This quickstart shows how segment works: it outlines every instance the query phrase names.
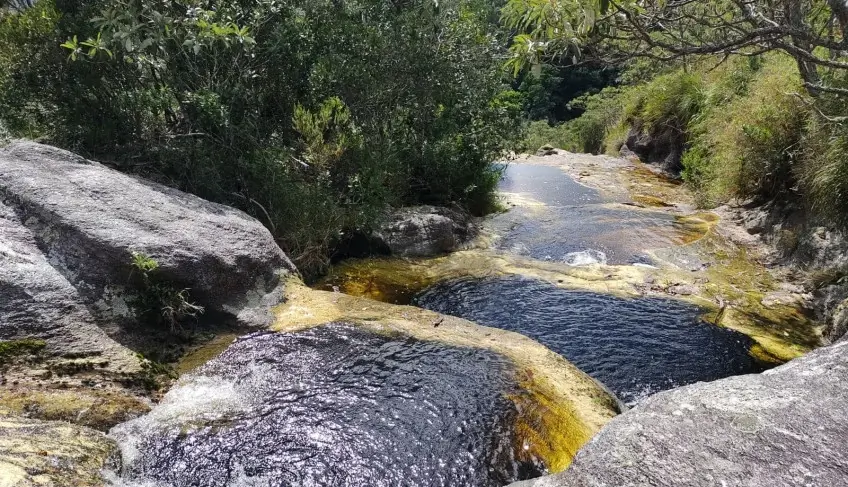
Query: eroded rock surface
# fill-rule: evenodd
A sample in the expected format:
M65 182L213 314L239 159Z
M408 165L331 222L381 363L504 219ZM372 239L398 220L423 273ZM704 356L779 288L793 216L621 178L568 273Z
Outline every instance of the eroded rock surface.
M760 375L743 376L689 386L655 395L636 408L611 421L576 457L570 469L560 474L515 486L534 487L714 486L825 486L848 485L848 459L844 454L848 425L848 342L821 349Z
M417 206L397 209L389 215L374 233L375 239L386 246L393 255L404 257L419 257L434 256L457 250L459 246L473 236L474 230L467 216L457 211L442 207L428 206Z
M270 233L258 222L244 213L167 187L128 176L60 149L21 140L0 151L0 196L32 234L48 262L71 283L98 317L116 320L133 318L127 301L133 294L126 286L129 281L132 252L145 254L158 262L160 275L178 286L190 288L191 298L209 310L234 315L241 324L259 326L271 323L268 307L280 299L280 277L294 270L293 266L275 243Z
M61 422L30 420L7 415L0 412L0 487L92 487L105 485L100 471L116 458L117 449L114 443L102 433Z

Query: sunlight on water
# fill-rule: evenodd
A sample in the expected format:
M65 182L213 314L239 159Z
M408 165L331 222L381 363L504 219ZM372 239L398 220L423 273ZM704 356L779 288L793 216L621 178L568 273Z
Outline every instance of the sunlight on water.
M700 308L671 300L654 298L626 299L595 293L564 290L548 283L524 278L462 279L438 284L416 297L415 303L428 309L469 319L481 324L515 331L534 338L558 353L609 387L625 402L633 404L652 393L695 382L713 380L733 375L756 372L763 370L749 354L752 341L747 336L700 321Z
M419 341L403 336L383 337L341 323L294 334L257 334L240 339L217 358L182 379L150 414L114 428L109 434L121 445L124 463L121 487L165 486L387 486L407 485L498 487L528 475L539 475L539 469L516 460L514 424L518 412L507 396L516 390L511 364L493 352Z

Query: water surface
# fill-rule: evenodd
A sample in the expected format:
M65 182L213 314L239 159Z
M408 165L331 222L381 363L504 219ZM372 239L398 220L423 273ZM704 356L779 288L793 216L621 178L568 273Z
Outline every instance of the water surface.
M497 237L495 247L500 250L541 260L580 264L588 263L587 254L592 256L591 263L616 264L651 263L647 250L666 247L683 243L690 236L672 214L608 200L597 191L577 183L558 167L528 164L511 164L504 170L504 178L499 188L501 192L519 196L521 203L504 213L488 219L485 224L486 228Z
M626 403L633 404L652 393L700 381L709 381L740 374L759 372L763 369L748 353L753 341L745 335L703 322L699 317L702 311L698 307L672 300L655 298L625 299L597 293L564 290L546 282L516 277L481 279L461 279L438 284L416 297L416 304L431 310L472 320L481 324L515 331L538 340L605 384Z
M389 337L372 334L344 324L334 324L295 334L259 334L240 339L220 356L184 378L149 415L114 428L111 434L121 446L124 463L123 482L150 482L158 487L291 486L417 486L496 487L540 473L533 465L516 460L514 425L517 411L506 395L516 390L511 367L503 357L486 350L455 347L398 336Z

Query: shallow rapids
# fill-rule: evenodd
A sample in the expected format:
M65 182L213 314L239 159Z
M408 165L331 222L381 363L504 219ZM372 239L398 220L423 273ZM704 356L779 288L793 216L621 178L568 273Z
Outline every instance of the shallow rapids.
M399 336L385 337L342 324L334 324L299 333L263 333L240 339L217 358L181 380L149 415L114 428L111 434L121 446L124 464L122 486L154 485L158 487L221 486L305 487L310 486L435 486L494 487L540 474L534 465L516 460L514 425L517 411L507 395L516 391L511 365L502 357L487 350L456 347Z

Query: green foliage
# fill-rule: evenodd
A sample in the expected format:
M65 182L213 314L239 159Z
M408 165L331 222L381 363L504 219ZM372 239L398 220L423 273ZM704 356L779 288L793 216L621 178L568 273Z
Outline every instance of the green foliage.
M529 122L525 129L523 138L517 147L518 151L524 153L534 153L539 149L545 146L551 146L559 148L565 148L570 146L570 141L562 126L552 126L546 121L541 120L537 121Z
M627 104L624 110L624 122L647 133L653 133L670 130L682 133L686 131L692 118L699 113L704 101L703 83L700 75L683 71L676 71L671 73L660 75L629 93L626 99Z
M755 76L748 76L737 69L724 72L725 82L716 84L709 98L710 102L691 131L694 142L683 158L684 178L698 190L704 205L720 204L732 197L770 197L790 188L795 180L793 172L803 127L805 110L791 93L801 91L800 79L790 59L774 57L761 69L757 69Z
M541 121L532 122L527 126L524 139L518 149L525 152L534 152L545 144L579 153L617 153L623 141L621 134L623 112L620 97L620 89L608 88L597 94L579 97L570 103L574 108L584 111L583 115L558 126L550 126L547 122Z
M801 176L802 188L809 194L809 204L816 213L832 220L844 228L848 228L848 156L848 126L843 122L834 122L813 114L809 119L803 143ZM847 108L844 103L836 103L842 106L842 113Z
M161 278L156 272L159 268L159 264L153 259L141 253L133 252L131 262L133 272L137 272L141 283L140 294L134 304L142 315L158 323L166 323L172 331L179 329L181 324L190 318L195 318L204 312L204 307L191 302L188 289L179 289Z
M176 371L169 365L145 358L142 354L138 353L136 356L140 362L141 371L134 377L136 384L149 391L155 391L160 390L168 381L178 378Z
M260 0L255 2L134 0L41 0L36 8L3 17L0 33L0 116L15 136L44 137L52 143L113 162L121 168L225 204L234 205L263 221L307 276L326 267L334 247L351 232L367 231L387 205L422 203L455 204L480 212L488 206L499 174L490 165L518 133L521 99L507 89L499 58L505 44L492 21L496 7L478 0L414 1L398 5L372 0L344 4L328 0Z

